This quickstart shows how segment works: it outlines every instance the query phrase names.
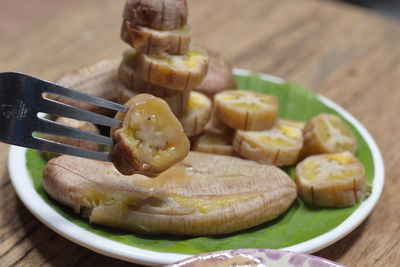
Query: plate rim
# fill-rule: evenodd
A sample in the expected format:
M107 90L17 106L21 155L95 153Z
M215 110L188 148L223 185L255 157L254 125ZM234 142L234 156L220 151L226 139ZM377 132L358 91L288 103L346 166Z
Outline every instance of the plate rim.
M48 227L57 233L73 242L100 254L126 261L148 265L156 265L169 264L182 259L193 256L192 254L185 254L154 251L124 244L90 232L66 219L47 204L39 195L34 188L32 180L26 166L26 148L14 146L10 146L8 157L8 168L10 179L19 198L32 214ZM280 249L293 252L310 254L322 249L341 239L360 225L371 212L375 206L382 192L384 184L384 165L381 153L374 139L364 126L354 117L350 113L340 106L322 95L317 94L317 97L327 106L337 111L347 120L355 126L371 151L374 164L374 177L371 195L364 201L360 205L352 214L336 227L321 235L301 243ZM267 81L278 83L285 83L284 79L266 74L242 69L235 69L234 73L237 75L255 75Z

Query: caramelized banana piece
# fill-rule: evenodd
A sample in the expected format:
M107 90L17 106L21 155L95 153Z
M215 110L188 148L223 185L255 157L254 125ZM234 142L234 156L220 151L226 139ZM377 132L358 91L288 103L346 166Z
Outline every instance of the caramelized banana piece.
M218 93L214 97L214 109L216 118L225 124L235 129L249 131L253 131L266 130L272 128L276 123L278 111L278 99L274 96L246 90L229 90Z
M254 160L261 163L279 166L291 165L296 163L303 144L303 140L302 131L296 127L290 126L284 124L278 123L275 127L269 130L261 131L244 131L238 130L235 135L233 141L233 149L240 155L246 158Z
M276 218L290 207L297 195L295 184L287 174L275 166L262 165L252 161L232 157L194 152L190 152L186 158L155 178L151 178L141 175L124 176L117 172L111 163L79 158L65 155L52 160L46 166L43 173L43 186L51 197L88 217L90 222L147 234L167 234L191 236L224 234L246 229Z
M174 30L183 27L187 22L187 15L188 13L186 0L127 0L123 12L123 22L129 22L133 25L138 25L160 30Z
M339 152L347 150L353 153L357 150L357 142L351 130L341 118L335 115L329 114L319 114L307 123L304 129L304 145L302 153L303 157L315 154Z
M111 61L109 60L103 60L95 64L69 72L58 78L55 82L66 87L73 88L79 91L115 102L118 97L118 93L116 89L118 64L120 63L116 60ZM45 96L60 102L80 108L109 116L113 116L115 113L109 109L103 108L98 106L87 104L81 101L77 101L63 97L54 95L49 95Z
M148 94L139 94L124 104L130 108L126 113L118 112L115 118L122 121L122 128L112 129L111 136L116 143L111 148L110 155L115 166L123 175L130 175L136 173L142 173L151 176L157 175L182 159L187 156L189 149L189 142L178 119L173 114L166 102L161 99Z
M233 151L232 142L232 135L228 135L221 133L208 131L199 137L194 144L193 149L195 151L223 155L231 155L233 156L237 154Z
M197 91L203 93L211 99L219 92L226 90L231 90L236 88L236 81L233 73L233 69L231 64L224 58L218 53L209 49L206 49L209 55L209 64L207 74L201 84L194 89Z
M366 188L365 173L364 166L353 154L348 151L325 154L310 156L297 165L296 170L296 181L299 194L304 201L317 206L326 207L345 207L353 205L362 198Z
M165 55L165 53L176 55L184 55L189 51L191 36L191 31L188 25L178 29L169 31L162 31L140 26L132 26L127 23L123 24L121 36L122 40L141 52L151 56L156 56Z
M182 56L176 55L170 55L162 57L151 57L141 53L137 58L136 63L133 69L138 77L145 81L164 87L181 91L194 88L202 82L207 72L208 62L208 54L202 49L195 47L191 47L187 54Z
M191 91L190 95L186 110L184 112L179 118L185 133L189 137L197 135L203 131L209 119L212 105L210 100L204 95L200 93Z

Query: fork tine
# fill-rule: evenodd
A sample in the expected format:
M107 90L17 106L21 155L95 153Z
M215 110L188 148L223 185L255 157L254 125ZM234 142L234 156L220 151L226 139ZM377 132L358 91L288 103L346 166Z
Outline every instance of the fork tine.
M97 124L111 127L118 126L121 122L121 121L113 119L109 117L85 110L80 109L66 104L49 99L43 99L40 111L46 113L59 116L66 117L79 120L90 122Z
M109 154L105 152L99 152L68 145L54 142L47 140L38 138L34 138L29 147L35 149L51 152L59 154L65 154L97 160L104 161L111 161Z
M90 95L74 90L55 84L56 83L46 82L53 86L48 86L42 91L66 97L80 101L99 106L111 109L118 111L125 112L127 111L127 107L95 96Z
M60 136L92 142L97 143L108 145L112 145L113 143L112 138L101 135L92 133L67 126L61 124L56 122L41 118L39 118L39 123L34 127L33 131L36 131L48 134Z

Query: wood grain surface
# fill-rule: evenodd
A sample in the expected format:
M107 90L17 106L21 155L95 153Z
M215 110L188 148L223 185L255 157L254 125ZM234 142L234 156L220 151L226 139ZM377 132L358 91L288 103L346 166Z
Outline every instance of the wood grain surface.
M331 1L313 0L223 0L203 1L189 0L189 22L192 27L195 42L205 45L220 52L232 61L235 66L276 75L309 88L328 97L345 108L363 123L375 138L383 154L386 171L385 189L379 203L366 221L346 237L316 254L349 266L400 266L400 171L397 167L400 161L400 122L400 23L352 6ZM21 71L52 81L66 71L107 58L118 58L127 46L119 38L123 0L85 0L81 1L58 1L63 8L47 8L40 18L25 23L21 14L0 19L1 24L8 23L0 37L0 71ZM50 230L36 219L21 203L15 193L9 179L7 169L7 145L0 144L0 266L133 266L126 263L100 255L76 245ZM37 10L50 1L35 0ZM0 9L4 11L12 1L2 1Z

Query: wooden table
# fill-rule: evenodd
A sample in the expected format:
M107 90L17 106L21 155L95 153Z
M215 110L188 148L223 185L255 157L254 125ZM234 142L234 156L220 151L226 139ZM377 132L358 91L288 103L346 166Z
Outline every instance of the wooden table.
M386 178L384 192L377 206L367 220L344 239L315 254L350 266L400 266L400 171L397 167L400 161L399 145L400 129L399 117L400 109L400 23L355 7L330 1L306 0L233 0L203 1L189 0L190 20L195 41L221 52L237 66L282 77L325 95L345 108L363 123L376 139L384 157L386 168ZM0 71L20 71L51 80L66 71L107 58L121 57L122 51L128 47L119 38L119 33L123 0L113 0L57 1L63 8L52 8L46 6L52 1L36 0L25 11L27 15L39 10L43 16L26 22L17 9L8 13L6 8L15 1L0 2L0 8L9 18L5 33L0 35ZM0 144L0 171L0 266L16 265L21 266L69 266L73 265L92 266L129 265L120 261L100 255L76 245L53 232L36 219L22 204L17 197L10 182L6 166L7 160L7 145Z

